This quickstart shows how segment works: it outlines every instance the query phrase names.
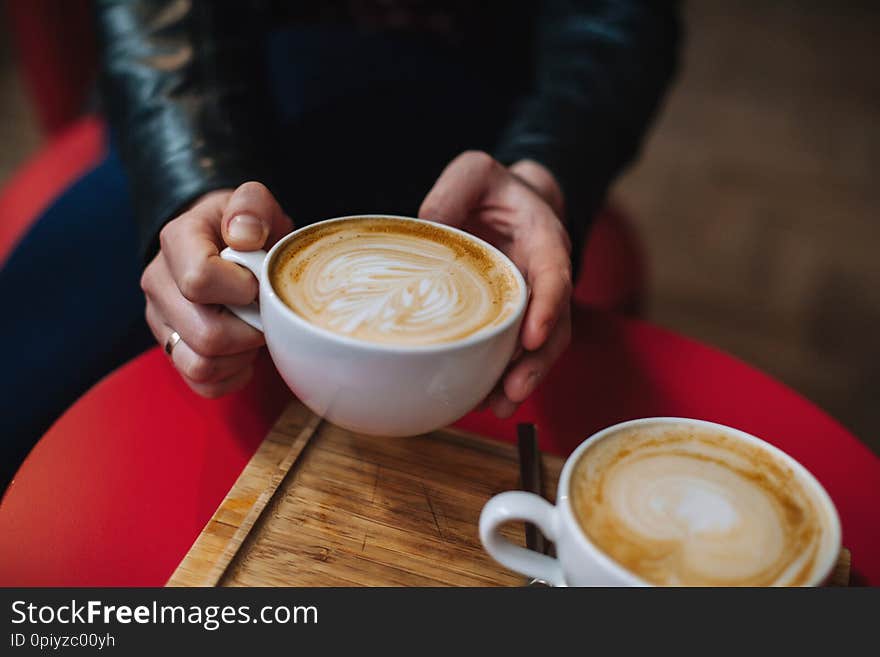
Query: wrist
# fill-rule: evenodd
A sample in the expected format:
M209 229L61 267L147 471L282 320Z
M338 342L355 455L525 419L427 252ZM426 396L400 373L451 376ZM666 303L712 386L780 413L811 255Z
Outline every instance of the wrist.
M509 167L510 171L535 191L551 208L560 219L564 221L565 202L561 187L552 172L543 165L533 160L526 159L518 161Z

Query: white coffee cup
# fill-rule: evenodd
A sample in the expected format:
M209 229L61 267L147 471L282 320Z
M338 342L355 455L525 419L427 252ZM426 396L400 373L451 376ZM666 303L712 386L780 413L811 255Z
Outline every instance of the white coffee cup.
M220 257L248 268L259 281L259 306L229 307L237 316L265 334L267 346L278 371L295 395L315 413L346 429L367 434L391 436L408 436L432 431L458 420L486 397L499 379L514 353L528 297L527 286L516 266L499 251L479 238L452 227L433 224L487 248L509 266L521 291L514 312L500 323L453 342L427 345L401 346L368 342L329 331L305 320L283 303L273 289L269 276L269 266L274 256L302 231L317 224L311 224L284 237L268 251L239 252L226 247ZM365 217L416 223L421 220L387 215L363 215ZM319 224L358 219L362 216L347 216L324 221Z
M555 586L650 586L652 585L614 560L590 540L575 517L570 498L570 488L572 473L580 457L590 446L620 431L646 424L660 422L710 429L757 446L788 467L800 483L818 503L822 517L827 519L823 529L828 533L825 548L816 560L813 572L806 585L815 586L823 584L831 574L839 554L841 542L841 528L836 510L826 491L806 469L791 457L763 440L741 431L715 423L685 418L646 418L620 423L598 432L579 445L567 460L560 475L555 506L535 494L522 491L508 491L492 497L482 510L479 525L480 538L487 552L501 564L513 570ZM501 525L514 521L532 522L555 545L557 557L552 557L515 545L500 534Z

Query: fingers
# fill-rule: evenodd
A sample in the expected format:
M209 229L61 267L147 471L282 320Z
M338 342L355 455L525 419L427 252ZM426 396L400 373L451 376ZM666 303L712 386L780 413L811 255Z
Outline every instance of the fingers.
M253 374L253 364L248 364L227 378L219 381L213 381L201 383L194 381L181 373L181 377L184 381L196 394L209 399L215 399L236 391L242 389L249 381ZM184 343L180 342L174 351L176 351Z
M244 305L252 302L257 294L257 280L245 269L218 256L226 244L240 250L256 250L272 243L291 230L292 224L267 188L260 183L250 182L242 185L233 192L227 192L220 198L212 198L209 202L199 203L179 217L167 224L160 233L161 250L166 259L174 281L185 298L194 303Z
M260 347L264 342L263 334L233 316L221 306L207 305L192 303L183 296L175 284L161 252L147 269L142 278L142 285L149 304L155 307L155 311L163 323L173 328L192 349L202 356L221 356L245 352ZM162 336L156 335L158 341L163 342Z
M220 258L219 253L227 244L239 250L256 250L272 244L292 229L292 223L267 188L260 183L249 182L234 190L221 190L205 195L188 210L167 224L160 233L161 251L145 270L141 282L147 301L146 318L158 342L163 345L174 329L182 336L172 352L174 364L190 387L203 396L216 397L243 386L250 377L255 356L265 341L262 334L230 314L222 305L247 305L257 297L258 283L252 274L244 268Z
M477 151L468 151L455 158L444 170L423 202L419 212L419 217L454 225L463 225L474 212L509 205L516 207L516 212L505 214L517 217L513 251L508 253L526 272L532 298L523 327L522 342L525 349L536 350L547 340L571 294L570 242L564 227L550 206L488 154ZM495 212L499 216L505 216L504 212Z
M551 224L541 230L546 234L536 237L527 262L526 272L531 294L531 298L522 329L522 344L525 349L533 351L539 349L548 339L558 320L569 308L572 291L571 272L571 265L567 240L560 235L555 235L556 227Z
M520 405L509 400L501 390L495 390L488 400L487 404L494 414L501 419L506 419L512 416Z
M503 382L485 401L499 417L509 417L532 391L570 341L571 247L566 230L558 216L564 206L561 192L551 173L538 163L523 162L510 171L484 152L469 151L459 156L447 166L423 202L419 212L419 217L460 226L467 223L467 229L489 240L504 251L525 274L529 285L531 297L522 328L520 341L525 353L510 369Z
M222 383L251 366L259 353L259 348L232 355L207 357L198 353L181 337L172 351L171 359L176 368L191 387ZM164 345L173 331L172 327L165 323L157 311L155 304L149 304L146 313L147 321L157 341Z
M541 349L533 352L525 352L521 358L513 363L507 373L499 384L477 409L491 408L494 414L501 419L509 418L515 413L519 405L536 389L556 360L562 355L571 340L571 318L570 309L566 309L557 322L552 333Z
M228 356L206 357L197 353L181 338L172 352L172 360L181 375L191 383L204 385L220 383L230 378L251 366L259 353L259 349L255 349L245 352Z
M565 217L565 207L564 196L560 184L549 169L537 161L525 159L510 165L509 170L538 194L553 210L555 215L561 219Z
M160 232L161 253L169 269L173 284L185 298L194 303L246 305L255 299L258 289L257 281L251 273L242 267L218 257L222 244L219 233L220 208L198 205L166 225Z
M199 384L194 384L185 379L190 386L197 394L210 399L215 399L244 388L253 375L253 365L249 365L226 380L217 383Z
M554 363L565 350L571 340L571 321L570 308L566 307L548 339L541 348L535 351L527 352L516 362L505 377L503 383L504 396L513 403L518 404L525 400L535 389Z
M479 151L466 151L454 159L444 170L424 200L419 211L418 217L453 225L461 225L466 221L471 211L479 206L486 193L495 184L503 180L506 172L503 166L486 153Z
M253 363L259 352L259 348L232 355L208 357L199 354L181 337L172 351L171 359L182 378L193 391L206 398L215 398L242 388L249 380L253 371ZM159 344L165 344L172 332L172 328L162 319L155 304L148 301L146 312L146 319L153 334Z
M519 352L525 354L521 358L519 354L514 356L513 362L508 371L492 392L473 410L477 412L489 409L499 418L506 419L512 416L520 405L538 386L554 363L563 353L571 339L571 314L569 309L563 312L552 334L542 348L534 352Z
M291 231L292 223L266 186L257 182L247 182L238 187L231 196L224 211L221 225L223 242L234 249L246 251L261 249L265 246L270 245Z
M541 347L547 340L562 315L569 307L571 295L570 268L566 265L555 264L544 266L533 274L530 270L529 280L531 291L531 301L524 321L522 333L522 343L525 349L533 351Z

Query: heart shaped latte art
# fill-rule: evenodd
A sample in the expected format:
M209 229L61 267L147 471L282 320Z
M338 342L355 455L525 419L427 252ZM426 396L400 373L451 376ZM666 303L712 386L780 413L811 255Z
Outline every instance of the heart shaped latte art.
M645 425L598 442L580 458L572 483L572 507L585 533L603 551L631 571L653 584L680 586L745 586L800 585L811 580L825 553L833 547L819 501L786 465L758 448L708 430L660 425Z

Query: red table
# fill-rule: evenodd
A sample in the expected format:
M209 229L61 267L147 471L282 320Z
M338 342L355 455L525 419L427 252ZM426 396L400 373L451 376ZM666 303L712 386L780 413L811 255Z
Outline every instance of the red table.
M52 427L24 464L0 505L0 585L163 585L269 429L289 395L266 359L248 389L220 400L204 400L192 394L157 348L125 365L95 386ZM576 308L575 321L577 339L535 395L509 421L499 422L486 413L467 416L460 426L505 440L514 440L516 422L527 420L538 424L542 449L565 454L598 428L636 417L667 415L703 418L724 423L763 437L799 459L826 486L841 515L844 544L852 550L854 568L859 582L880 585L880 460L833 419L793 391L728 355L647 323Z

